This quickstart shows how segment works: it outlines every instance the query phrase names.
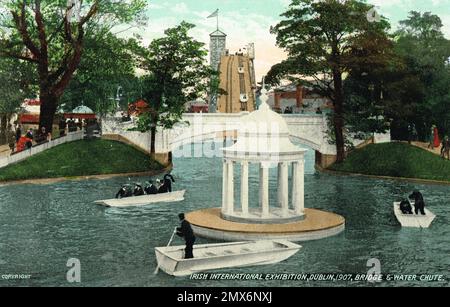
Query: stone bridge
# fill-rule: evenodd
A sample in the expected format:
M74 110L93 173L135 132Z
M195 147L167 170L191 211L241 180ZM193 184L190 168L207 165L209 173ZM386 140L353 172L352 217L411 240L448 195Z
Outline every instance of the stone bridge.
M213 113L188 113L183 115L182 121L169 130L159 131L156 137L156 152L162 156L175 152L186 146L192 147L190 144L213 140L220 142L227 138L232 138L236 136L237 130L241 127L242 119L249 113L247 112L237 114ZM334 145L329 144L327 134L327 119L325 115L305 114L290 114L283 116L287 123L290 131L290 135L293 141L309 147L316 151L316 163L324 167L334 162L336 150ZM135 127L134 121L121 124L120 119L112 118L107 118L102 120L102 131L105 136L118 135L128 140L133 144L149 152L150 144L150 134L131 131L129 129ZM375 142L390 142L390 134L385 135L375 135ZM355 147L363 142L358 140L354 140Z

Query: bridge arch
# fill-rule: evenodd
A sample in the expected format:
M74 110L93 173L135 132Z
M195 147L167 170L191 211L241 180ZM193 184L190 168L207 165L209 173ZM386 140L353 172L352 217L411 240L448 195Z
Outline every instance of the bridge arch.
M237 134L237 129L230 130L221 130L204 132L196 134L184 134L172 140L169 144L169 150L172 151L176 150L181 147L186 145L190 145L196 143L213 140L220 140L226 138L236 138Z
M181 122L170 129L158 131L156 138L156 155L166 156L176 149L188 144L198 143L207 140L220 140L220 136L234 134L242 127L242 119L250 113L248 112L243 112L234 114L216 113L208 113L204 114L200 113L193 114L193 113L184 114ZM335 155L335 147L329 144L326 131L328 130L326 118L324 116L313 114L291 114L282 116L286 121L292 139L313 149L316 153L316 162L324 165L321 161L326 158L327 163L332 160ZM114 118L106 118L102 123L102 129L105 134L117 135L123 137L128 141L146 150L150 147L151 140L150 133L142 133L128 130L134 123L128 124L122 123Z
M316 151L320 151L321 149L321 144L317 144L317 143L302 137L296 135L292 135L291 133L290 138L293 140L298 142L303 145L307 146Z

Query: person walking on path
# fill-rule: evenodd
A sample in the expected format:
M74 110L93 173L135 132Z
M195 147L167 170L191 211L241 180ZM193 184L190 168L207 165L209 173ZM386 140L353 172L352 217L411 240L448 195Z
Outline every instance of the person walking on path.
M448 136L446 136L443 140L442 145L441 152L441 156L444 160L446 156L449 161L450 159L450 140Z
M16 130L16 134L15 139L16 137L16 144L19 141L22 136L22 130L21 125L18 125Z
M430 134L429 141L428 149L430 149L434 150L434 141L435 137L434 135L435 131L435 127L434 124L431 128Z
M434 127L434 147L437 148L439 147L441 142L440 141L438 128L435 125Z
M11 124L8 125L7 136L8 142L11 152L11 154L13 154L15 150L15 146L17 141L16 140L16 134L14 130L12 128Z

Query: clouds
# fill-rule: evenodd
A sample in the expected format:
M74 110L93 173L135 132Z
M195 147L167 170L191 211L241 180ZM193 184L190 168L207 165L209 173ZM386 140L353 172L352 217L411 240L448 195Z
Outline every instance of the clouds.
M443 27L443 31L447 38L450 38L450 14L445 14L447 15L440 15L442 21L444 26Z
M171 8L171 11L177 14L185 14L189 12L189 9L186 3L182 2L177 4Z
M220 29L227 34L227 46L232 53L251 42L255 42L256 52L256 69L258 78L267 73L271 67L286 58L285 52L276 46L276 37L269 32L270 27L278 23L281 19L280 14L286 10L292 0L210 0L202 2L195 0L151 0L149 12L149 24L143 33L138 33L143 36L145 44L149 44L152 39L162 36L165 29L176 26L184 20L197 26L191 33L194 38L205 43L205 47L209 49L209 34L216 29L216 18L206 18L219 7L219 17ZM432 0L428 1L416 0L368 0L367 2L373 4L381 14L390 19L394 30L397 26L399 21L407 18L409 11L414 10L423 12L431 11L442 18L444 25L443 32L450 38L450 9L447 4L449 0Z
M284 7L286 8L290 5L292 1L290 0L279 0L280 4Z
M227 48L233 53L244 47L249 43L255 43L256 53L256 59L255 63L257 77L260 78L270 70L271 66L279 62L285 58L285 53L276 46L276 40L274 35L270 34L270 27L278 22L277 15L270 17L255 12L251 13L247 13L241 12L238 8L235 10L219 12L219 19L220 29L227 34ZM191 31L191 35L196 39L205 43L207 48L209 48L209 34L216 29L216 18L206 18L213 12L209 10L192 10L186 3L182 2L170 8L164 7L174 13L175 15L166 14L151 18L148 26L143 35L144 41L147 45L153 39L162 36L165 29L176 26L183 20L196 24L196 28Z

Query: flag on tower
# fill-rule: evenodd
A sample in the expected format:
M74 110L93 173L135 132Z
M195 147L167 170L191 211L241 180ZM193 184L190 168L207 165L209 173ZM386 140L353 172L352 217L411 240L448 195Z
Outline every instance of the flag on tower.
M219 9L216 10L216 11L206 18L210 18L217 17L219 12Z

